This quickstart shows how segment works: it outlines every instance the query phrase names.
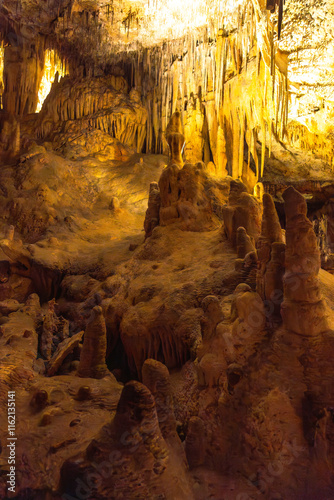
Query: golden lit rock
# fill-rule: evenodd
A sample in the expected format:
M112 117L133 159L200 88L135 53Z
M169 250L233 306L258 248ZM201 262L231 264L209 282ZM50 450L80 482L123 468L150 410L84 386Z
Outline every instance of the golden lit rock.
M116 500L126 499L325 500L333 499L334 471L334 311L333 34L334 18L332 0L202 0L2 0L0 8L0 474L0 498Z

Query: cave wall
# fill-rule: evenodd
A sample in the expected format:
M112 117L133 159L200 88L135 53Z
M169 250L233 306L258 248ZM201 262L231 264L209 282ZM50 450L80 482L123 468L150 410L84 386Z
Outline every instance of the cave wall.
M122 133L131 126L126 120L117 127L114 119L106 120L101 116L90 116L89 126L102 130L140 151L167 154L168 150L165 134L169 119L176 110L180 112L186 139L184 154L186 160L192 162L203 160L212 165L212 173L220 178L227 174L241 178L252 188L263 175L266 145L269 150L272 136L282 139L286 129L287 113L287 62L282 52L277 50L274 41L275 26L271 22L263 2L241 2L238 9L212 25L176 40L168 40L152 47L138 46L136 50L116 51L97 67L99 50L94 64L85 48L85 58L69 47L69 38L74 43L70 32L65 42L63 30L71 32L70 25L81 24L82 31L91 26L92 12L88 14L78 7L64 10L62 31L58 20L55 30L58 39L48 38L47 47L58 47L70 74L71 83L55 85L40 114L47 117L43 122L38 118L38 126L31 126L33 132L37 131L37 139L46 139L49 133L57 128L60 117L66 128L72 127L71 121L76 120L75 128L88 125L80 120L106 107L103 103L86 110L82 100L95 102L96 84L106 74L123 75L129 84L129 89L135 89L147 111L131 118L137 139L132 139L132 131ZM43 72L45 41L41 34L34 43L25 41L5 48L5 83L4 102L6 111L19 115L33 113L37 106L37 96ZM92 80L88 88L78 97L73 89L81 89L84 78ZM102 42L98 36L95 42L99 48ZM106 89L100 88L99 92L106 93ZM65 86L73 88L63 91ZM87 39L82 41L86 48ZM147 131L138 130L145 126Z
M334 94L333 51L334 35L333 31L334 15L331 0L310 0L307 4L307 9L304 3L288 0L285 2L281 41L277 42L280 49L288 53L289 63L289 90L290 94L289 121L287 132L287 141L302 149L313 153L333 166L333 134Z
M173 112L180 110L186 140L184 155L186 160L212 162L212 173L220 177L226 174L242 178L251 189L263 176L266 160L270 156L272 140L288 143L317 154L332 164L332 137L331 118L334 112L331 98L333 87L331 82L332 14L325 16L329 1L311 1L306 14L300 4L287 0L284 12L281 39L276 40L281 20L268 12L272 2L259 1L240 1L235 9L223 12L207 26L189 31L189 22L185 22L182 38L163 37L167 27L162 27L159 36L155 26L147 25L147 34L142 30L148 19L139 10L130 14L127 8L122 12L118 5L110 5L105 8L79 1L71 2L64 0L57 5L52 1L43 17L34 10L32 5L21 4L16 10L6 1L6 15L12 24L0 22L1 37L6 43L4 62L4 109L10 113L25 115L36 111L38 90L43 72L45 48L52 49L58 52L66 70L76 82L83 78L94 78L112 74L126 77L130 88L136 88L147 111L146 137L135 146L140 152L169 153L165 136L166 126ZM118 137L103 121L95 120L92 126ZM158 18L159 13L155 10L151 13ZM24 18L28 21L26 26L21 25ZM149 33L156 38L149 41Z
M4 60L3 77L4 81L3 104L4 111L8 113L21 116L36 112L38 100L38 93L42 77L44 65L44 40L41 36L32 42L21 37L17 37L17 43L5 47L4 52Z

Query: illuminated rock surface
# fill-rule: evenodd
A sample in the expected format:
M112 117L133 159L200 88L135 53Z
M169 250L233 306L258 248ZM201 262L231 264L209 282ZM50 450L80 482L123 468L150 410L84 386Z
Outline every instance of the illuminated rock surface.
M288 1L165 1L3 0L0 6L0 464L0 498L22 500L158 500L244 500L252 499L331 500L334 496L334 409L334 288L333 63L333 9L332 0ZM8 390L16 392L16 492L8 491L7 410Z

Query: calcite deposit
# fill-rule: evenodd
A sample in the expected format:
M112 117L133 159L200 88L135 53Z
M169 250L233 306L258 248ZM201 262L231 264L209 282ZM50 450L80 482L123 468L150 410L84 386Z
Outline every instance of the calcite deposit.
M284 322L286 328L302 335L316 335L329 329L327 307L322 297L318 277L320 266L320 253L314 231L311 223L306 216L307 210L307 205L302 195L292 188L288 188L283 195L285 203L286 221L286 241L284 287L284 300L282 304L282 314Z
M102 378L107 375L107 367L105 362L106 358L106 351L107 347L106 340L106 327L102 309L100 306L95 306L92 310L92 314L88 321L84 335L84 340L80 357L80 361L77 372L80 377L97 378Z
M329 0L237 0L132 1L76 0L1 0L0 9L0 499L12 500L334 500L334 313L333 34L333 6Z

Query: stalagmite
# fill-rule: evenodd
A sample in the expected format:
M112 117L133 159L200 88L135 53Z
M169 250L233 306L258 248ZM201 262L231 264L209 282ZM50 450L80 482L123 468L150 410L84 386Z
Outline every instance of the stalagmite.
M261 206L254 197L248 194L245 185L239 181L233 180L230 183L230 192L228 205L223 206L224 228L225 234L235 248L237 244L237 231L239 227L243 227L249 236L252 242L256 243L260 235L261 213Z
M172 435L176 436L176 422L173 409L173 400L169 372L166 366L158 361L151 359L147 359L143 365L142 372L142 376L143 384L146 385L154 397L159 424L162 434L165 439Z
M102 378L107 375L108 371L105 361L106 355L106 327L102 309L100 306L95 306L93 309L85 330L83 347L80 358L80 362L78 370L78 375L81 377Z
M185 443L185 448L187 459L190 469L192 469L201 466L204 462L205 458L206 450L205 428L203 420L198 417L194 416L190 418L188 426L188 430Z
M331 0L287 3L287 19L279 42L284 0L206 0L121 2L89 0L0 0L0 415L8 419L10 394L15 395L16 487L13 499L95 500L331 499L334 482L334 362L334 293L334 138L332 90L334 12L326 8ZM0 498L9 498L7 453L8 427L0 422ZM285 199L286 225L281 224ZM279 4L279 17L270 14Z
M318 274L320 269L320 253L312 224L307 217L307 205L304 197L291 186L282 193L285 202L286 230L285 273L283 278L284 288L284 300L281 307L281 312L285 328L295 333L306 336L315 336L329 329L327 306L321 296Z
M154 182L150 184L149 198L148 201L148 207L145 215L144 226L145 234L145 238L151 236L152 232L155 227L159 225L159 215L161 203L161 199L159 187L158 183Z
M283 238L282 231L274 202L270 194L264 192L263 197L263 211L261 227L261 234L257 244L257 250L259 262L258 270L256 280L256 287L257 291L264 300L272 300L271 295L267 295L270 288L272 293L271 285L267 287L267 293L265 287L267 269L271 256L273 243L283 243ZM278 287L281 279L277 276L277 285ZM280 252L279 247L275 247L277 251ZM276 253L275 260L278 256ZM270 278L272 281L273 277Z
M155 439L159 439L160 434L154 397L146 386L136 381L131 381L125 385L118 403L115 418L113 423L120 436L126 431L135 438L138 431L139 435L142 440L149 439L150 442Z
M175 112L172 116L168 125L166 129L166 137L170 150L170 156L169 165L177 164L180 168L183 166L182 151L184 146L185 140L182 130L181 120L179 112Z
M53 337L56 333L57 329L57 317L55 313L55 301L53 298L48 304L48 309L45 317L43 323L43 327L40 340L40 349L41 353L45 359L49 361L52 355Z
M236 242L237 250L237 254L238 258L245 258L246 255L250 252L254 252L255 250L254 244L253 244L244 227L240 227L237 229Z
M238 316L238 312L236 306L236 300L238 295L249 291L250 292L252 291L251 287L246 283L240 283L235 289L233 293L233 298L231 302L231 306L230 317L231 321L235 321L236 320Z
M283 278L285 271L285 244L283 243L276 242L271 244L271 257L266 266L266 272L264 278L264 295L266 298L266 303L269 307L268 314L268 319L277 323L281 321L280 312L280 308L283 297Z

